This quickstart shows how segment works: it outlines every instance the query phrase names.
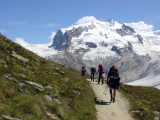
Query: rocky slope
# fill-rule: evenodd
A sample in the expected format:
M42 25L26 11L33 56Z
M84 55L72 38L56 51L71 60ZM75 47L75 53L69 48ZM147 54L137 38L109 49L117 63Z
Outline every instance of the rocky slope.
M56 120L70 120L91 119L96 120L95 112L96 113L94 106L94 94L91 88L84 78L80 73L68 67L54 63L44 59L20 46L8 39L4 36L0 34L0 119L14 120Z

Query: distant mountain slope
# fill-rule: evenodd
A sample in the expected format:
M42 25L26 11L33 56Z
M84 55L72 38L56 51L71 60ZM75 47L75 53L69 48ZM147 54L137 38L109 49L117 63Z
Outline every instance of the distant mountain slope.
M122 76L124 82L132 81L138 79L145 77L145 73L148 71L153 71L151 65L156 62L156 58L159 58L160 52L160 38L159 31L153 31L153 25L148 25L143 22L133 23L126 23L122 24L112 20L106 22L98 20L93 17L85 17L80 19L77 23L69 27L58 30L53 40L53 43L51 47L57 50L62 51L53 56L49 56L48 58L60 63L69 65L76 69L80 69L80 66L84 65L88 67L88 68L92 65L98 66L99 63L103 63L107 71L111 65L116 64L119 69ZM152 73L147 73L150 74Z
M16 118L30 120L50 120L56 119L60 120L91 119L95 120L96 118L95 114L94 101L94 94L88 83L86 81L81 75L80 73L68 67L51 62L44 59L16 44L11 41L4 36L0 34L0 119L11 119Z

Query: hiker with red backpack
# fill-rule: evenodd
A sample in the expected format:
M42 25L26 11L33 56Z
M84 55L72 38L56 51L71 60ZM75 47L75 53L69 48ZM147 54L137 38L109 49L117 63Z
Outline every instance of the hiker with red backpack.
M101 79L102 81L102 85L104 82L104 72L105 74L104 69L102 64L99 64L98 69L99 74L98 79L98 85L100 82Z
M111 98L110 100L111 102L115 102L116 90L117 88L118 90L119 84L120 86L119 81L120 81L119 72L117 68L115 68L117 67L113 65L110 69L108 73L107 80L107 82L106 80L108 87L109 85L109 90Z

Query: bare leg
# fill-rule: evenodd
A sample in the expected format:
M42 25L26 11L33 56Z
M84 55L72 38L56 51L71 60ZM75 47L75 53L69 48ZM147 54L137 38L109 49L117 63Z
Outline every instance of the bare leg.
M92 73L91 75L91 82L92 80Z
M92 77L93 81L94 83L94 72L92 76L93 78Z
M115 102L116 90L117 89L113 89L113 102Z
M101 80L102 78L102 85L104 83L104 79L102 75Z
M99 85L101 77L101 76L99 74L98 83Z
M110 101L112 101L112 90L113 89L109 88L110 96L110 98L111 96Z

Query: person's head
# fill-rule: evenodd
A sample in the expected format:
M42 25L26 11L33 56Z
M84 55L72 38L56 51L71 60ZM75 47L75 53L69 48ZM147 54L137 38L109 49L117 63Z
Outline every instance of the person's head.
M102 64L99 64L99 67L102 68Z
M114 65L111 67L113 71L114 70L118 68Z

